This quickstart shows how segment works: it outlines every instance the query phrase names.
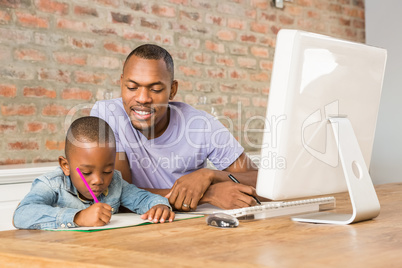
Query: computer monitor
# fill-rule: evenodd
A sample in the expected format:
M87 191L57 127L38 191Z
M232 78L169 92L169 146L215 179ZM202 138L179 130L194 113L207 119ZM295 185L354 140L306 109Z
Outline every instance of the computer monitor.
M373 207L379 205L367 168L370 164L386 60L386 50L322 35L295 30L282 30L278 33L266 116L266 120L256 189L258 195L274 200L302 198L335 193L349 190L353 202L357 202L374 192ZM349 216L344 216L346 222Z

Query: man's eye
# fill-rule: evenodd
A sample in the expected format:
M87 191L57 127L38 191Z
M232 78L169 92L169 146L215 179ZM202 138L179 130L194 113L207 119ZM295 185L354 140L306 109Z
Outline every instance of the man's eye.
M154 92L160 92L165 88L152 88L150 89Z
M127 87L128 90L132 91L137 90L137 87Z

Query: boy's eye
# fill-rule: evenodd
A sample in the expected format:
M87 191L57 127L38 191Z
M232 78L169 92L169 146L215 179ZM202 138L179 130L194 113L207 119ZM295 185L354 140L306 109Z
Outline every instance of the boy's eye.
M87 175L86 176L91 174L91 172L82 172L83 175Z
M114 171L104 171L105 174L110 174Z

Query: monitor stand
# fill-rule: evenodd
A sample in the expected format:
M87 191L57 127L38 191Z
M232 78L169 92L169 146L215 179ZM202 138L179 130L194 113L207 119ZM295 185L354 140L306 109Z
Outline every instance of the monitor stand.
M353 209L353 214L343 214L327 212L321 212L295 216L291 220L303 222L318 223L341 224L349 224L372 219L378 216L380 212L380 205L370 176L364 160L356 137L351 124L348 118L337 117L329 118L333 130L337 145L338 145L339 155L343 169Z

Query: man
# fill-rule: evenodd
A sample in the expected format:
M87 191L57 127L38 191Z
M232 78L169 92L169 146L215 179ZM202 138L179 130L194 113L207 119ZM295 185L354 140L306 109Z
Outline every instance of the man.
M256 195L255 188L257 173L256 169L251 160L244 154L244 150L225 127L216 119L205 112L197 110L184 103L178 102L172 102L178 90L178 83L174 78L174 67L172 58L166 50L156 45L146 44L135 49L128 56L124 64L120 82L122 98L96 102L90 114L104 119L111 127L115 133L117 145L116 169L120 170L125 180L149 191L167 197L173 208L184 211L195 210L198 204L209 203L222 208L227 209L256 205L256 201L250 195ZM218 170L205 169L207 158L215 165ZM228 177L230 172L240 181L240 185L233 183Z

